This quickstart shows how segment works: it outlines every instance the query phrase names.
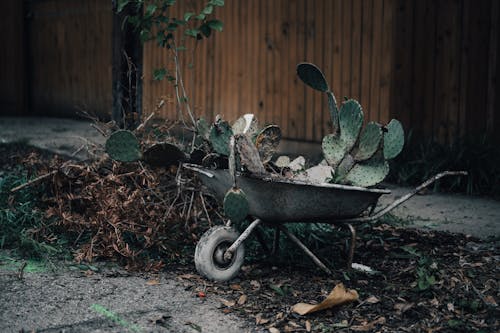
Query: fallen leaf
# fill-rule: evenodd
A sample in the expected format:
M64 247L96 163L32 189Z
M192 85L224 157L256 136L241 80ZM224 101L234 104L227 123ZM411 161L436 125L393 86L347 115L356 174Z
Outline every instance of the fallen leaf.
M160 283L160 281L156 279L152 279L154 280L148 280L146 283L146 285L152 286L155 285L159 285Z
M262 325L267 323L271 320L263 318L262 319L262 314L260 313L258 314L257 314L255 318L256 320L256 324L258 325Z
M327 298L320 303L315 305L312 304L302 303L295 304L292 309L292 311L302 315L308 314L335 306L354 301L359 299L359 296L356 290L346 289L342 283L336 285L332 291L327 297Z
M415 305L412 303L397 303L394 305L394 309L398 312L396 313L401 314L407 311L413 307Z
M311 323L307 320L305 323L305 327L307 332L311 332Z
M230 288L233 290L237 291L242 290L242 289L241 285L237 284L232 284L231 283Z
M235 301L231 301L220 298L219 300L221 303L227 307L231 307L235 305L236 303Z
M371 304L375 304L380 302L380 298L379 300L376 296L371 296L368 298L363 302Z
M247 296L244 294L240 296L237 302L239 306L240 305L243 305L247 300Z
M270 327L269 330L270 333L280 333L280 332L277 328L273 327Z
M352 326L349 328L354 331L370 331L374 329L376 325L380 325L385 323L386 321L385 317L379 317L373 321L362 325L358 325Z
M438 307L440 303L439 302L436 298L433 298L430 302L431 305L435 307Z
M197 293L197 297L201 298L205 298L206 297L206 293L202 291L200 291Z
M447 303L447 307L448 311L453 312L455 311L454 306L452 303Z
M484 299L485 303L486 303L493 306L498 306L497 303L493 297L494 296L489 295L487 297L486 295Z

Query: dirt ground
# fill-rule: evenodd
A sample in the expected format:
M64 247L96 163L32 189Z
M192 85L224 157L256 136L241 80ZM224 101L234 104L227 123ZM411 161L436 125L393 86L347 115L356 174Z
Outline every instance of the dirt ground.
M158 274L132 273L108 263L78 265L74 263L55 262L53 266L29 261L23 269L24 261L5 251L0 252L0 332L316 332L498 332L500 328L498 304L500 297L498 281L500 254L498 241L500 213L500 203L492 200L451 195L426 194L417 196L395 211L395 216L404 218L404 226L389 225L387 221L377 225L360 226L354 262L371 267L372 273L345 270L345 233L336 229L324 235L332 244L316 253L335 271L328 277L309 263L305 256L283 241L280 256L271 259L260 250L248 248L246 265L236 279L226 283L213 283L202 278L196 272L191 258L186 258L186 265L169 266ZM85 141L71 125L71 121L47 125L48 130L36 132L35 128L43 128L40 120L15 122L15 130L0 117L0 141L24 141L71 155ZM290 309L298 302L319 303L339 282L358 291L360 297L358 301L312 315L300 316ZM92 132L91 139L100 137L86 124L76 125ZM394 197L401 196L406 189L392 188ZM474 235L451 234L436 229ZM68 137L75 138L74 145L68 145Z
M214 298L198 298L194 292L187 290L177 282L176 275L171 272L166 272L159 275L152 275L129 273L118 267L94 266L72 265L57 263L57 271L51 272L47 266L39 266L31 262L21 280L18 273L23 261L15 261L4 254L0 260L0 332L85 332L248 332L253 331L245 321L232 314L224 314L216 308L221 306Z

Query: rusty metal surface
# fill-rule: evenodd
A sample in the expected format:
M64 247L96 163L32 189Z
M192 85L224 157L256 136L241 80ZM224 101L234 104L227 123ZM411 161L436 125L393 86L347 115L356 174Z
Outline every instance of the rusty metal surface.
M377 189L367 189L358 187L330 184L315 185L302 182L294 182L286 180L252 178L239 175L237 179L237 185L246 193L249 204L250 215L257 217L267 222L322 222L359 216L372 205L376 204L379 197L383 194L391 193L390 191ZM208 187L218 200L222 201L225 194L232 185L231 178L227 170L210 170L195 166L186 167L197 172L204 185Z

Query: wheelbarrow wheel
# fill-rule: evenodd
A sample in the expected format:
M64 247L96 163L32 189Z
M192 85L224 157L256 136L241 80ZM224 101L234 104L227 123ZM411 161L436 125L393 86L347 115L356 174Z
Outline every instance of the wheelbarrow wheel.
M211 280L218 281L228 281L237 275L244 261L244 244L240 245L230 260L224 260L224 253L238 237L238 233L233 228L225 226L217 226L209 229L200 239L196 247L194 260L197 271L202 275Z

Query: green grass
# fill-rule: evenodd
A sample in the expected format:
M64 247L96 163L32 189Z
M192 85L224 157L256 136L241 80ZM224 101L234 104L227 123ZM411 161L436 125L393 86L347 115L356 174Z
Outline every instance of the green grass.
M47 241L44 236L50 234L54 226L54 222L45 218L43 208L39 202L44 190L43 185L31 186L27 187L13 194L10 191L11 188L23 184L28 181L27 171L19 166L13 170L3 172L0 176L0 249L8 249L13 250L19 255L26 258L39 259L46 259L55 256L66 255L68 251L65 248L64 240Z
M414 186L442 171L449 170L464 170L470 173L465 177L453 177L445 178L435 183L434 190L460 192L469 194L490 195L500 198L500 174L497 169L500 164L500 146L494 143L492 139L485 137L473 137L460 140L451 145L444 145L430 141L418 144L413 142L410 134L403 152L391 164L391 172L387 180L404 185Z

